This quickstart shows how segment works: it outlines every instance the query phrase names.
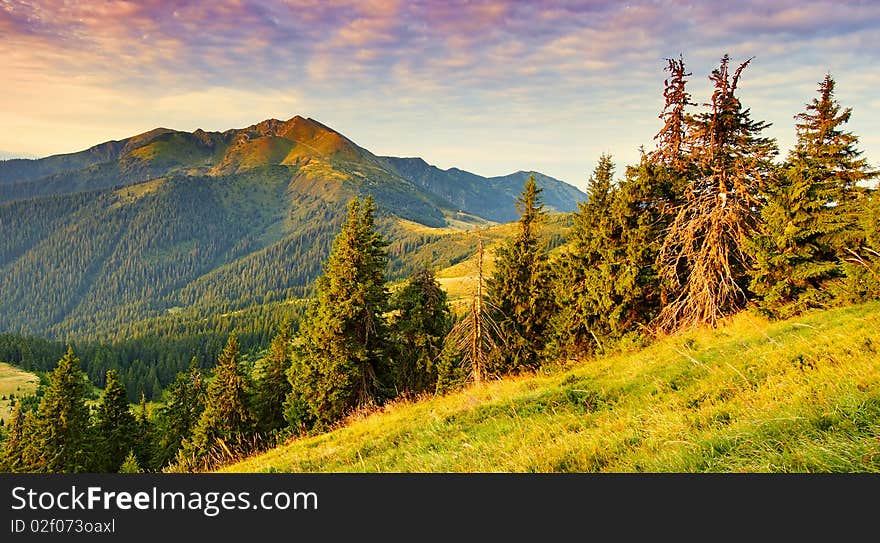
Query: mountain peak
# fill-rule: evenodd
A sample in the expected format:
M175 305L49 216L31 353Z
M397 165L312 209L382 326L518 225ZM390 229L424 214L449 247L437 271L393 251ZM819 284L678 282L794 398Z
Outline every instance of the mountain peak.
M274 118L267 119L243 129L242 132L263 136L274 136L294 140L299 139L303 141L312 140L326 133L331 133L341 137L341 134L311 118L306 118L296 114L295 116L285 121Z

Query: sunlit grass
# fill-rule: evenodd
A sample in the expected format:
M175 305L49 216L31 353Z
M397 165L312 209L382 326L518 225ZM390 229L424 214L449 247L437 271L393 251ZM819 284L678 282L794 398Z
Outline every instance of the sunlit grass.
M35 392L39 383L39 378L34 374L13 366L9 364L0 362L0 421L9 422L13 408L10 407L10 395L14 394L17 399L31 394Z
M880 460L880 303L813 313L787 321L771 323L747 311L735 317L718 330L698 330L664 338L641 351L615 354L536 376L509 379L418 402L400 402L359 418L331 433L292 441L287 445L223 469L229 471L521 472L879 472Z

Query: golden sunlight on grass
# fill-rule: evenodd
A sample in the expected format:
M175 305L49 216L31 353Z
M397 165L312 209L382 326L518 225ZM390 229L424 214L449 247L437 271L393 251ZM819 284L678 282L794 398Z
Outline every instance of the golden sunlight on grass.
M398 402L372 413L353 418L347 425L324 435L292 440L289 444L222 469L229 472L314 471L446 472L879 472L880 464L880 302L861 306L814 312L795 319L773 323L746 311L715 330L702 329L663 338L644 350L618 353L549 370L543 375L509 379L418 402Z

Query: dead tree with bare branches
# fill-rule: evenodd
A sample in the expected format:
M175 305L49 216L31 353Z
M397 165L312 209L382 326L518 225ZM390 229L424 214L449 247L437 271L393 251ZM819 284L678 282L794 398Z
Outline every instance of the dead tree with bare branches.
M664 108L659 117L664 123L663 127L654 138L657 143L657 148L649 157L651 162L678 171L683 171L687 169L688 141L688 126L690 119L686 108L695 105L691 100L691 96L686 89L687 80L693 74L686 71L684 61L681 54L678 59L666 58L667 66L664 70L669 72L669 76L664 82L664 95L665 103Z
M495 339L502 337L498 326L488 309L488 304L484 294L485 288L483 261L483 248L482 239L478 239L477 260L477 273L473 293L467 314L453 326L446 339L453 351L461 357L461 365L468 370L471 380L478 386L485 380L487 363L491 352L498 348L499 342Z
M714 325L723 317L743 307L747 300L746 286L750 257L746 249L747 240L756 227L762 186L768 182L773 170L772 160L777 152L775 141L759 135L770 123L752 120L749 110L743 107L736 94L741 75L752 59L746 61L730 74L728 55L724 55L719 66L709 75L715 89L710 102L703 104L707 111L689 118L688 157L694 166L684 190L684 198L674 211L674 216L658 255L658 270L669 290L667 301L654 323L657 330L666 331L701 325Z

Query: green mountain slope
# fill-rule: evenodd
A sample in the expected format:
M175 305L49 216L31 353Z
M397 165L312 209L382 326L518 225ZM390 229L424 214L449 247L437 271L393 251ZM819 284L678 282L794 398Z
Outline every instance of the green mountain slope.
M0 202L130 185L154 178L175 175L234 175L271 166L287 166L300 192L332 199L348 197L353 192L369 192L393 206L395 212L412 220L435 226L445 225L442 209L462 212L495 221L507 221L516 218L513 203L528 174L524 172L488 179L456 169L443 171L429 166L419 159L399 159L376 156L336 131L313 119L296 116L286 121L271 119L243 128L217 132L196 131L189 133L160 128L123 140L106 142L81 152L36 159L19 159L0 161ZM540 185L545 188L548 206L559 211L573 211L585 195L575 187L541 174L536 174ZM414 160L424 165L404 167Z
M80 152L57 155L39 159L13 159L0 161L0 186L7 186L47 177L66 172L81 170L100 164L117 160L124 154L150 142L163 135L173 131L163 128L158 128L142 134L121 140L108 141Z
M542 376L507 379L441 397L394 404L374 413L353 417L347 425L324 435L296 439L281 447L221 469L228 472L315 471L464 472L880 472L880 303L810 313L797 319L771 323L750 313L741 313L717 330L699 330L663 338L643 350L572 363Z
M487 178L456 168L443 170L431 165L419 158L406 158L382 157L402 176L428 191L436 194L453 204L457 209L470 212L495 222L508 222L516 220L518 216L513 203L530 174L534 174L538 185L542 190L542 200L549 212L567 212L576 210L576 203L585 200L586 196L577 188L536 172L518 172L505 176Z
M388 163L317 121L296 116L288 121L269 120L241 129L222 132L155 130L129 139L105 143L80 153L29 161L7 161L0 164L0 331L64 338L92 338L113 333L113 329L180 311L223 312L305 296L327 253L350 198L371 194L377 201L380 227L391 242L391 277L405 275L414 265L406 256L454 231L490 224L498 215L478 202L461 210L439 193L411 181ZM516 175L506 182L488 182L481 195L493 195L492 204L503 203L515 214L514 199L524 180ZM428 260L432 266L446 266L464 255L453 251ZM564 182L542 177L548 187Z
M57 337L85 337L95 331L167 313L181 306L209 311L225 311L267 301L303 296L319 271L344 210L345 202L324 200L293 191L286 168L273 167L243 175L170 177L117 189L12 202L0 205L0 224L5 234L0 243L0 330Z

